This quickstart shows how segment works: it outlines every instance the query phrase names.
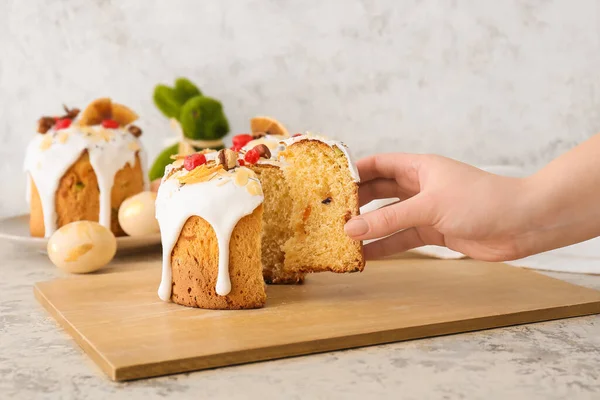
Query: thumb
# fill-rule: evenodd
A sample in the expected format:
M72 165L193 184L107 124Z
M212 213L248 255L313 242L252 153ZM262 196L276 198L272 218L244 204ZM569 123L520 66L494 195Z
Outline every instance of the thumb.
M345 224L345 233L352 238L358 240L376 239L390 235L400 230L421 226L431 225L433 220L432 216L433 212L431 205L421 194L408 199L353 218Z

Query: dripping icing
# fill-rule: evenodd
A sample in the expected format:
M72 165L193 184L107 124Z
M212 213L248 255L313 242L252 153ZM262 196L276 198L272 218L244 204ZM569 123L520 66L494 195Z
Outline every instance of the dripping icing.
M224 172L217 178L197 183L181 185L177 179L189 173L185 170L174 171L177 166L177 162L166 168L165 175L159 188L156 201L156 217L159 223L163 250L162 255L162 275L158 293L159 297L164 301L169 301L172 293L172 278L171 257L173 249L179 238L182 229L186 221L192 216L199 216L208 222L214 230L217 239L219 252L218 257L218 272L216 286L216 294L223 296L228 295L232 287L229 275L229 245L231 235L236 225L244 216L249 215L263 202L264 198L263 194L250 194L246 187L236 185L234 177L238 170L247 170L243 167L233 171ZM251 180L259 181L252 176Z
M276 160L278 153L285 149L285 145L282 144L283 139L284 140L288 138L283 136L277 135L265 135L265 136L252 140L245 145L241 150L245 152L251 149L260 144L264 144L270 149L271 155L271 159Z
M24 169L28 173L27 192L30 193L30 179L34 182L38 191L42 207L45 231L45 237L49 237L56 229L56 213L55 196L61 179L67 171L80 157L87 150L92 167L97 178L100 194L100 205L99 220L100 224L110 229L111 215L111 193L116 173L127 164L134 166L137 153L142 167L144 179L144 187L147 187L145 168L146 155L138 139L124 129L107 129L100 126L80 127L74 124L68 128L36 135L30 142L27 148L24 164Z

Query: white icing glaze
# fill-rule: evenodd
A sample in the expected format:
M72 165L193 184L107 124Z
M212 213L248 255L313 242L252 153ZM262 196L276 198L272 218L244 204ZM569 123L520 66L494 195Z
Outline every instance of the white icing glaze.
M347 160L349 171L354 181L358 183L360 182L360 179L358 171L346 145L340 141L332 140L326 138L321 136L313 135L308 133L306 134L292 137L281 142L286 146L286 147L298 142L306 140L310 140L319 141L326 144L331 147L335 147L343 152Z
M218 153L218 151L213 151L204 154L207 161L215 161L217 157Z
M264 164L273 166L281 168L282 167L289 165L289 164L282 160L264 159L261 158L257 163L258 164Z
M261 194L250 194L245 186L239 186L235 183L234 170L228 173L203 182L181 185L177 178L184 176L189 172L183 169L168 176L175 166L168 166L158 191L156 203L156 217L159 223L163 250L162 255L162 277L158 292L159 297L164 301L169 301L171 297L172 285L172 278L171 257L173 249L179 238L183 226L189 217L198 216L207 221L213 228L218 242L218 275L216 285L216 294L223 296L228 295L232 287L229 275L229 247L231 234L239 221L245 216L251 214L263 201L265 197ZM249 178L254 181L258 182L257 178Z
M253 140L247 143L242 149L244 152L249 150L260 144L265 144L270 149L271 155L271 159L276 160L279 152L284 151L285 147L282 143L287 137L276 135L266 135L266 136Z
M61 179L66 172L79 158L84 151L88 151L90 162L97 177L100 194L100 202L99 223L110 229L111 215L111 193L116 173L127 164L133 166L135 162L135 155L139 155L144 177L144 186L148 187L145 175L146 155L139 140L125 129L108 129L98 126L81 128L74 124L69 128L56 131L52 130L45 134L36 134L29 144L26 153L24 165L25 170L34 182L39 193L44 218L45 236L49 238L56 229L56 215L55 196Z

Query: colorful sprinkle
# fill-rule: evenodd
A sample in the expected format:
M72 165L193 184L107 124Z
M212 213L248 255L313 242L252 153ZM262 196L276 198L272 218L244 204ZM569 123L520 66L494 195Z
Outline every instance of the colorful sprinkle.
M102 121L102 125L104 128L111 129L116 129L119 127L119 123L118 122L111 119L107 119Z
M207 162L206 158L204 154L200 154L196 153L190 155L185 158L184 163L184 168L189 171L190 171L201 165L205 164Z
M71 124L72 122L72 120L68 118L64 118L56 121L55 125L55 129L57 130L64 129L68 128Z
M248 134L241 134L234 136L232 140L233 143L233 147L236 148L240 149L253 139L252 135Z
M260 159L260 155L258 151L256 149L252 149L245 153L245 155L244 160L250 164L255 164Z

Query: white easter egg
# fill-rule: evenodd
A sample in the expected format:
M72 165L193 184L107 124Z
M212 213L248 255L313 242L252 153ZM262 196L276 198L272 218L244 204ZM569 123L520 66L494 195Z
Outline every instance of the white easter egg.
M135 195L123 201L119 209L118 217L119 223L125 233L131 236L144 236L160 232L159 224L155 217L155 210L156 192L146 191Z
M87 273L95 271L101 268L110 262L115 255L117 247L116 238L110 230L102 226L96 222L88 221L78 221L66 225L57 230L50 238L48 242L47 249L49 257L53 264L59 268L72 273Z

